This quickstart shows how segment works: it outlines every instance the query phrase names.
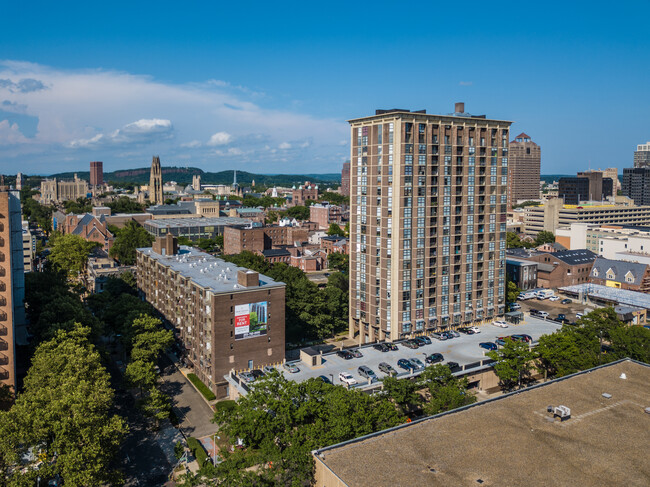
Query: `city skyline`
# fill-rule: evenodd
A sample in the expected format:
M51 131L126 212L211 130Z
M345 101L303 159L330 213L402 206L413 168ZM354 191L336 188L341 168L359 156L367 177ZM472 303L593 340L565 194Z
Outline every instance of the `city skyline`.
M650 139L644 120L649 106L643 95L650 68L640 61L650 45L642 22L650 8L647 4L621 5L613 12L578 4L562 5L563 17L555 16L556 9L513 4L489 13L469 5L460 16L452 5L421 6L418 15L380 2L369 9L359 6L321 10L305 4L283 11L261 3L254 6L218 5L185 10L162 3L154 9L145 4L127 8L119 3L98 22L88 21L93 12L82 9L59 10L47 4L28 12L18 4L6 6L7 18L13 18L0 37L0 110L0 159L3 169L18 165L27 175L79 170L93 160L103 160L108 171L146 165L152 154L160 154L165 165L194 166L211 171L234 168L261 173L338 172L348 156L349 135L346 121L382 108L426 109L428 113L446 114L455 101L466 102L474 114L485 114L513 121L512 134L526 132L544 149L541 174L561 174L601 167L630 167L636 146ZM610 125L603 120L625 120ZM390 31L381 28L390 20Z

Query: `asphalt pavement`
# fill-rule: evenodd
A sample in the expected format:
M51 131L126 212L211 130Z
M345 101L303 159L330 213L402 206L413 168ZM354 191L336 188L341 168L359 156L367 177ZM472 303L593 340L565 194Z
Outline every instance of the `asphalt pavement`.
M362 378L357 372L358 366L367 365L381 378L386 375L378 370L379 362L386 362L399 372L406 372L397 366L397 361L402 358L417 358L424 363L425 357L435 352L443 354L445 363L451 361L464 365L487 359L485 350L479 347L479 342L494 342L498 337L521 333L528 334L536 341L542 335L552 333L561 327L558 323L543 320L526 315L524 321L518 325L508 325L508 328L500 328L490 324L480 326L480 333L472 335L461 334L458 338L442 341L431 338L432 343L416 349L410 349L400 344L397 351L381 352L367 345L362 348L363 357L346 360L334 354L323 355L323 364L312 368L301 362L295 362L301 370L297 373L290 373L281 367L278 368L287 378L299 382L322 375L332 380L334 384L341 384L338 378L340 372L348 372L359 382L367 383L367 379Z

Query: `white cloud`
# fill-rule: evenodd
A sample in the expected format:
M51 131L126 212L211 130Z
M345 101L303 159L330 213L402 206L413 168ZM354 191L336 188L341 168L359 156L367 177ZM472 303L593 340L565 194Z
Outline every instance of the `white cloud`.
M201 142L197 140L194 140L189 142L180 144L180 147L189 148L197 148L202 146Z
M2 120L0 123L0 145L9 145L20 144L25 143L29 141L21 132L17 123L12 124L7 120Z
M2 126L0 160L21 163L23 170L38 174L48 174L55 170L54 163L59 163L69 156L74 162L56 165L56 170L76 170L87 166L88 157L113 161L107 170L146 166L151 153L160 154L163 163L173 163L174 159L192 149L192 164L213 171L231 168L234 160L242 170L263 167L266 172L283 171L291 172L316 171L323 165L314 161L336 160L338 141L349 138L349 128L343 116L334 120L261 105L267 98L244 87L232 86L226 81L201 81L182 84L163 83L146 76L138 76L122 72L98 70L65 70L31 63L0 60L0 102L6 111L22 113L38 124L27 144L15 145L21 138L13 122L5 121ZM242 154L225 151L217 162L214 158L214 150L220 146L227 146L236 140ZM79 148L93 149L92 157ZM221 126L221 131L216 133L209 128ZM280 162L280 157L287 157L288 163ZM7 145L9 140L14 141L11 150ZM293 147L301 151L286 151Z
M142 144L158 140L163 140L172 137L173 126L170 120L160 119L140 119L108 134L97 134L90 138L84 138L72 140L68 143L68 147L73 148L89 148L102 145L107 145L111 144L115 145Z
M235 156L244 154L244 153L241 149L232 147L234 148L228 148L228 154L231 155L235 155Z
M211 136L207 144L208 146L212 146L225 145L232 141L232 135L226 132L217 132Z

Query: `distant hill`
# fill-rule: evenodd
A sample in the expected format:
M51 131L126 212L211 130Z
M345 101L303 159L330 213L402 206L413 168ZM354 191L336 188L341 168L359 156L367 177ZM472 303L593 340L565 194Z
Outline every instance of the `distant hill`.
M292 175L288 174L276 174L270 175L249 173L242 171L237 171L237 182L241 185L250 185L253 180L259 185L270 186L289 186L309 181L318 184L339 184L341 180L341 173ZM162 166L163 181L175 181L180 184L191 184L193 175L200 174L202 184L232 184L234 171L206 172L199 168L188 167L184 168ZM104 182L145 184L149 183L150 167L104 172ZM51 175L50 177L65 178L72 178L76 172L65 172ZM79 178L89 180L89 172L77 171L76 173Z

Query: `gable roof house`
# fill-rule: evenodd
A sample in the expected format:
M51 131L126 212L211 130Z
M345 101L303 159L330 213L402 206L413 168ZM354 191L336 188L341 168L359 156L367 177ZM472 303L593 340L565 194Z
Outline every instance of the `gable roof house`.
M599 257L594 261L590 274L589 281L593 283L621 289L650 293L650 266L645 264L625 261L607 259Z

